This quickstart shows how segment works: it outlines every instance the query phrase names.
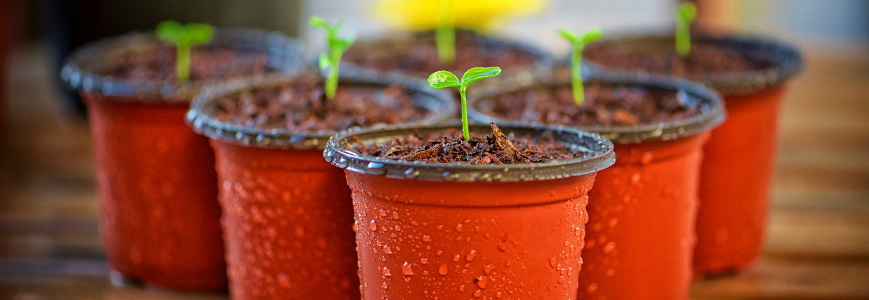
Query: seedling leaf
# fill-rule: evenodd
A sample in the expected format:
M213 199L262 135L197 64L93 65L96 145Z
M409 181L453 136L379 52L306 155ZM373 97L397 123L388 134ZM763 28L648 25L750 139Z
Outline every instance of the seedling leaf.
M498 67L474 67L465 72L462 78L461 83L462 86L467 87L468 85L481 79L492 77L499 75L502 70Z
M581 39L576 34L566 29L558 29L557 33L572 44L576 44Z
M601 30L597 28L593 28L588 31L583 35L582 39L582 43L585 45L589 44L598 40L602 37L603 34Z
M452 73L448 71L438 71L432 74L431 74L428 80L429 83L432 88L438 89L450 87L461 87L461 84L458 78Z
M327 31L331 30L331 25L323 19L315 16L310 18L310 25L314 27L322 29Z

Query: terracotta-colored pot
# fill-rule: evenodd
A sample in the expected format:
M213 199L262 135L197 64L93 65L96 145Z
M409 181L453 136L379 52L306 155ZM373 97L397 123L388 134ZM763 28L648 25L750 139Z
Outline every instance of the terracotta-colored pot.
M220 208L217 202L217 180L214 168L214 156L206 138L197 135L183 123L188 104L201 85L195 81L177 88L156 83L124 81L98 75L100 68L112 65L116 58L153 49L158 42L152 34L137 34L104 41L84 47L71 56L62 71L62 76L71 86L80 90L88 109L95 154L97 187L102 208L101 229L113 282L117 284L140 283L161 288L203 291L226 291L227 281L222 236L219 222ZM276 70L286 70L302 64L301 49L297 42L281 36L257 31L218 30L212 45L223 47L243 47L266 50L268 63Z
M547 130L552 130L556 140L581 147L593 153L584 158L536 164L491 165L441 164L396 161L362 156L351 150L350 142L384 140L418 131L423 134L438 132L454 126L409 127L386 130L367 130L338 134L330 140L324 155L332 164L346 169L347 182L353 194L356 236L363 299L472 299L523 298L546 299L575 299L576 281L580 269L586 213L587 193L594 183L595 174L613 163L612 144L597 135L556 127L501 127L505 134L538 136ZM471 130L480 134L488 134L489 126L472 126Z
M756 37L716 37L699 35L692 38L694 43L716 45L734 49L754 60L766 62L766 67L741 73L705 74L686 78L707 84L723 95L729 118L721 127L713 130L711 139L705 147L701 174L700 193L701 202L697 220L698 241L694 254L694 270L696 275L712 275L743 270L751 266L760 256L762 250L777 143L777 126L779 106L784 94L786 82L801 71L803 62L799 50L784 43ZM640 50L653 52L668 49L674 44L672 36L656 35L619 36L589 45L587 51L608 51L607 47L615 45L636 44ZM586 60L592 68L604 72L645 72L645 70L629 70L612 67L589 56Z
M343 172L322 159L322 152L327 140L335 131L310 132L292 131L287 129L263 130L222 122L215 118L216 98L242 91L292 83L293 78L271 78L264 81L248 82L217 88L204 92L195 102L188 116L189 123L199 132L209 137L216 153L227 257L229 268L230 290L233 299L359 299L359 283L354 238L352 228L353 219L350 192L346 185ZM435 123L455 114L456 108L448 94L432 90L419 81L405 81L402 86L414 94L420 104L434 112L429 118L407 122L413 124ZM339 86L364 85L380 88L396 83L369 73L364 76L345 76Z
M613 141L617 160L615 165L599 173L594 189L590 191L588 208L589 218L583 254L583 268L578 277L579 299L688 299L691 274L691 256L693 248L699 174L703 146L709 137L708 131L724 120L724 111L720 98L712 91L686 81L633 79L629 77L601 78L590 79L604 85L652 88L685 92L686 102L704 107L702 113L680 120L633 126L578 126L584 130L599 133ZM493 119L475 109L503 93L520 92L528 88L555 87L568 87L571 83L564 81L545 81L524 87L518 85L498 91L479 95L472 100L471 117L480 121ZM496 120L498 124L516 123L522 120Z

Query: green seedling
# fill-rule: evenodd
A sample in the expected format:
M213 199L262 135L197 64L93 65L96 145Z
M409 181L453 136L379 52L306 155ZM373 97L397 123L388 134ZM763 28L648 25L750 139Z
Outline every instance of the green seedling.
M559 29L557 33L573 45L571 58L572 88L575 102L579 107L584 101L584 92L581 71L581 66L582 52L586 44L588 44L598 40L602 37L602 30L595 28L588 31L580 37L580 36L566 29Z
M482 79L496 76L500 74L501 70L499 67L475 67L466 71L460 80L452 73L448 71L438 71L430 75L428 82L432 88L439 89L449 87L455 87L459 89L461 100L461 112L463 136L466 141L470 139L468 124L466 95L467 87L472 83Z
M451 0L439 0L438 17L438 27L436 30L436 41L439 59L443 64L450 64L454 62L455 58L455 30L453 22L454 22L451 10Z
M690 24L695 20L697 11L695 4L691 2L683 2L676 8L675 17L677 24L676 28L675 43L676 49L679 55L683 57L687 56L689 54L691 46L690 35Z
M338 81L338 77L341 58L343 54L354 42L356 38L355 34L349 33L344 37L339 37L338 33L343 25L343 21L340 21L333 25L318 17L311 17L310 22L311 26L325 30L327 34L327 44L330 52L321 54L319 58L319 66L324 72L327 71L329 72L326 82L325 92L328 99L334 98L337 89Z
M175 21L164 21L159 23L156 29L156 33L159 39L175 44L177 53L176 64L176 77L179 82L184 82L189 79L191 55L191 48L195 45L205 44L211 41L214 35L212 26L200 23L190 23L183 25Z

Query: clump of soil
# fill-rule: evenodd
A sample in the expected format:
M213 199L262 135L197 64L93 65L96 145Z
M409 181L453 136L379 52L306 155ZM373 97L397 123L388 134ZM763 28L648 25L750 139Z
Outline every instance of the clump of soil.
M678 55L673 44L666 44L650 41L646 44L614 41L588 45L583 54L585 59L613 69L626 70L641 70L648 72L684 78L696 78L712 74L737 73L774 67L774 60L770 57L760 57L757 52L745 46L735 45L723 45L693 41L689 55L684 58Z
M200 46L193 46L191 53L190 81L199 84L204 84L220 80L267 73L275 70L266 66L266 53L262 51ZM173 85L177 85L176 68L176 48L168 44L162 44L153 51L135 51L123 54L116 59L111 60L111 65L99 66L96 74L110 78L133 82L149 82Z
M226 95L215 100L217 107L215 116L218 120L251 128L264 129L287 129L295 131L342 130L356 126L369 126L380 123L393 124L424 119L431 113L423 107L414 104L412 95L400 85L393 85L385 87L357 84L340 84L333 99L326 99L323 80L316 77L303 77L289 84L244 91L236 94Z
M426 32L402 39L387 39L371 41L358 41L344 54L343 59L359 66L381 70L394 71L399 70L421 78L427 78L431 73L441 70L447 70L460 75L470 68L484 66L498 66L505 70L517 69L533 65L538 58L535 54L519 48L502 43L485 39L476 34L466 31L456 31L456 58L454 64L446 65L440 62L433 32Z
M458 162L478 165L491 164L512 164L535 163L557 160L565 160L582 157L588 153L582 152L573 152L568 146L553 139L551 132L533 140L529 137L516 138L512 133L507 137L495 124L491 123L491 134L484 136L471 133L469 141L464 141L460 130L451 130L435 134L423 136L418 133L407 136L394 138L390 144L378 144L369 146L357 140L354 146L354 150L366 156L385 158L393 160L414 161L422 161L430 163L451 163Z
M677 91L633 86L617 86L605 85L595 82L585 84L585 101L580 107L575 104L570 85L551 87L543 87L504 94L489 100L479 102L475 105L477 110L487 115L502 119L512 120L535 121L540 123L579 126L632 126L642 124L650 124L681 119L700 114L700 106L695 103L682 103Z

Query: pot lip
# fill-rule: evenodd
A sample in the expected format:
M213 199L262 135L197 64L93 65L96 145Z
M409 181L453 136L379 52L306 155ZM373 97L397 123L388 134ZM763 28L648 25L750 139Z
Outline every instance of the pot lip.
M600 171L613 165L616 159L613 150L613 144L602 136L573 128L558 126L511 124L500 127L505 132L541 133L545 131L552 131L560 141L593 153L589 156L567 160L538 163L491 165L475 165L464 163L436 163L400 161L362 155L345 147L349 144L348 139L370 140L380 138L386 138L414 133L434 132L462 127L460 122L451 122L443 125L407 126L384 128L368 128L347 130L338 133L330 139L324 152L324 159L337 167L358 173L398 179L463 182L511 182L553 180L589 174ZM480 133L490 133L489 125L471 124L469 130Z
M60 73L62 80L71 88L85 92L97 92L107 96L134 96L130 101L141 101L159 103L188 103L207 82L187 82L179 86L175 86L158 82L137 82L120 79L115 79L96 74L89 66L111 54L131 50L135 47L162 43L153 32L132 32L124 35L108 38L87 44L79 48L66 58ZM214 39L206 45L222 46L260 50L266 52L266 64L278 72L292 74L300 72L305 64L304 60L305 46L301 41L286 36L279 32L271 32L253 29L229 28L214 28Z
M691 77L684 79L700 82L711 87L726 96L750 95L779 85L801 73L805 63L801 53L797 47L791 44L772 37L744 33L718 34L703 32L692 32L692 42L710 43L720 45L733 45L738 44L754 46L770 54L774 61L774 65L769 68L751 70L744 72L734 72L711 74ZM674 34L661 31L651 31L645 30L619 33L613 34L587 46L588 48L601 47L614 43L648 41L673 43ZM600 72L623 73L648 72L642 71L613 69L594 62L591 58L582 61L590 68ZM661 76L670 77L670 75L649 73L650 76Z
M715 91L700 84L683 79L668 77L655 76L639 73L602 73L588 72L583 76L584 83L593 82L599 82L610 85L628 85L664 89L677 90L679 94L694 98L702 102L697 105L707 105L705 109L701 108L702 113L682 119L631 126L584 126L562 125L599 134L617 144L639 143L659 140L666 141L694 135L711 130L724 122L727 114L721 96ZM470 95L468 101L468 114L471 119L480 122L486 122L493 121L497 124L528 124L539 125L541 122L502 119L489 116L477 110L476 105L481 102L490 100L494 97L504 94L523 91L540 87L571 86L570 79L554 79L554 76L542 76L531 82L507 82L497 86L492 86L477 93Z
M551 70L557 63L555 57L549 52L535 45L522 40L503 35L485 35L473 30L467 29L456 28L456 31L463 31L467 32L476 38L482 39L483 43L488 43L500 46L514 47L522 51L532 54L535 58L534 63L526 67L504 70L508 74L512 76L521 77L529 80L534 74ZM394 35L374 36L360 41L360 43L378 43L389 40L404 39L412 39L415 35L425 34L435 30L425 30L421 31L409 31L407 35ZM359 65L350 61L342 61L341 69L346 68L353 70L358 69L375 69L373 68ZM392 73L416 78L420 78L408 71L399 69L393 70L383 70L379 72Z
M243 78L224 82L204 88L200 94L195 97L186 115L186 122L195 132L216 140L254 147L288 149L324 149L329 138L339 130L296 131L285 128L261 129L221 121L213 116L215 100L220 97L242 91L290 84L297 79L317 72L310 70L292 75L277 73L268 75L262 78ZM457 107L451 95L445 91L431 89L426 82L399 76L384 74L371 70L348 71L342 69L339 78L339 89L342 84L353 84L379 86L383 87L397 84L426 100L418 104L434 113L428 117L403 123L389 125L381 123L371 125L372 128L384 128L405 125L420 125L438 123L456 114Z

